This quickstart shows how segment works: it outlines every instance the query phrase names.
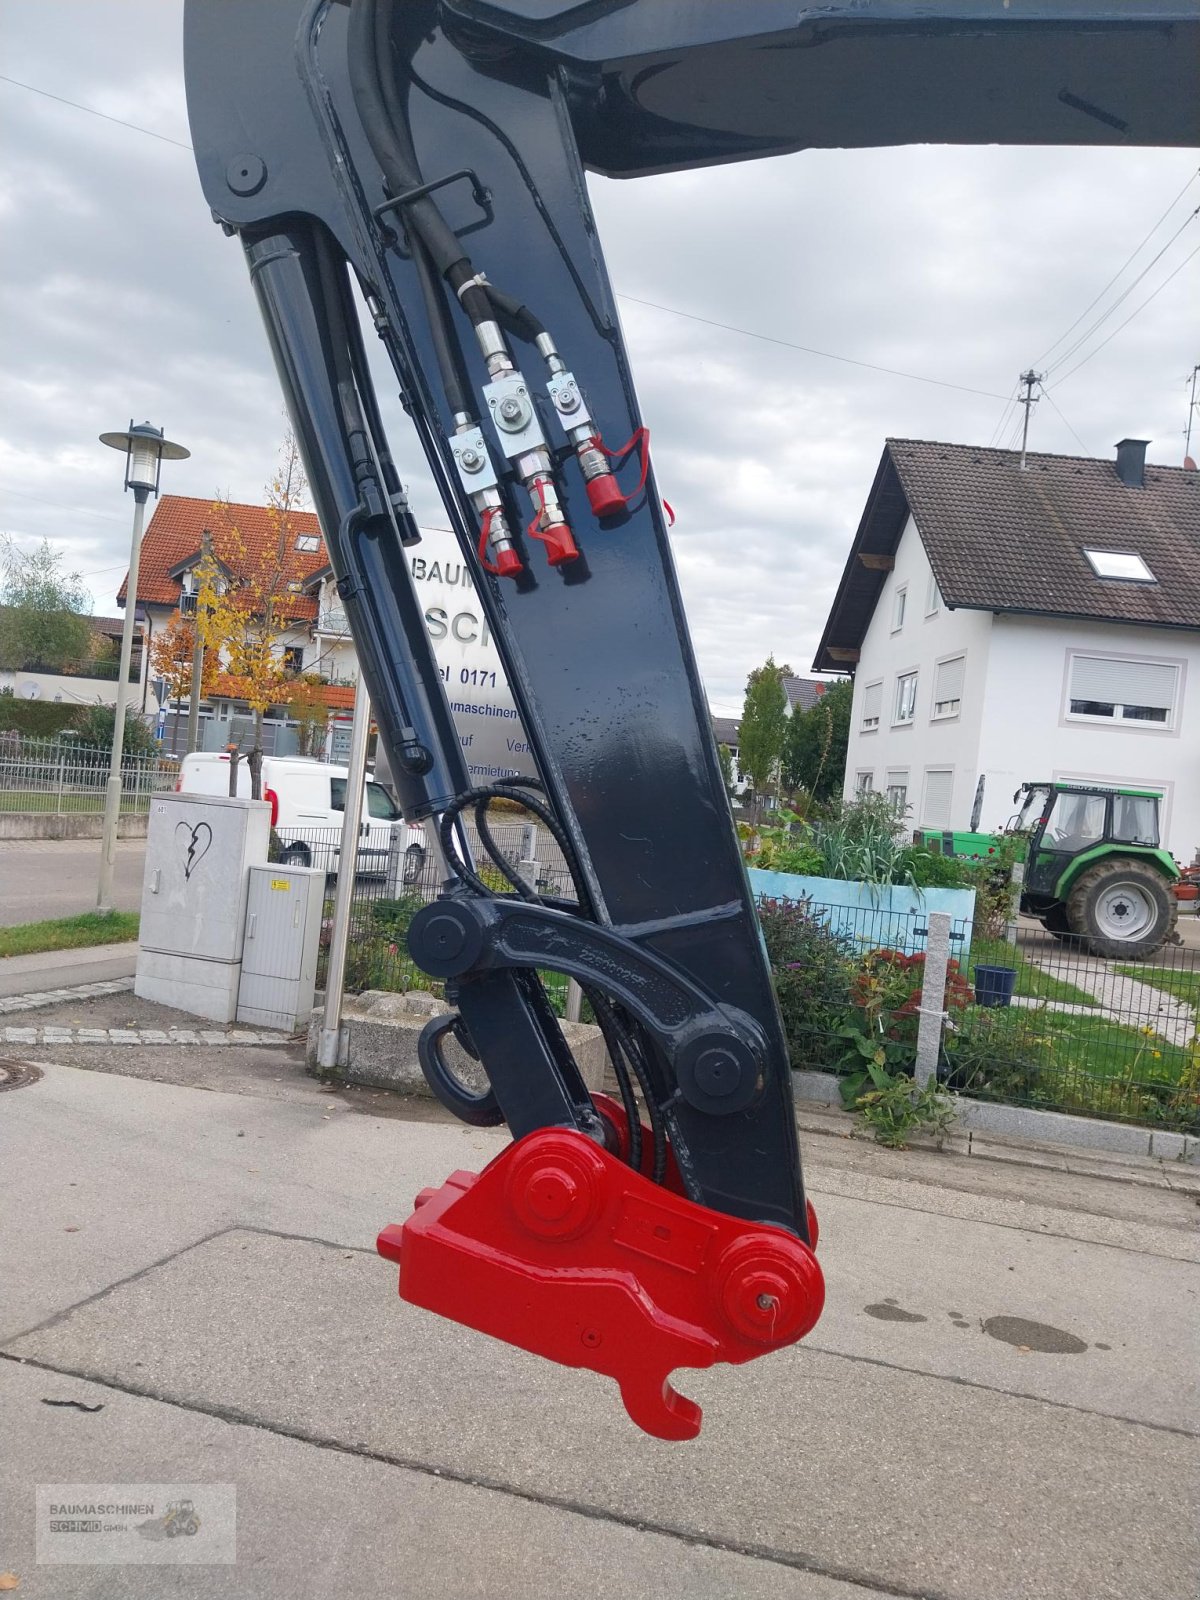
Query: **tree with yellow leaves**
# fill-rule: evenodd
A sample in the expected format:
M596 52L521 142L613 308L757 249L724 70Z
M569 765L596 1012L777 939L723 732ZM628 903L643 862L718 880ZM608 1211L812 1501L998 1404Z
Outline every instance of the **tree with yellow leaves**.
M195 570L197 585L197 622L205 648L213 650L221 662L221 690L245 702L254 716L254 745L248 756L252 797L261 799L262 728L269 707L287 701L291 679L284 666L280 637L292 624L297 583L293 515L303 508L307 484L294 435L289 430L281 450L279 468L265 490L273 536L252 550L239 530L227 502L214 502L209 547Z
M166 687L167 698L175 701L176 713L172 730L171 746L172 754L177 751L183 696L196 692L202 696L211 692L217 664L215 652L207 649L202 653L201 684L193 686L196 625L193 620L176 614L166 626L156 634L151 643L150 658L152 676L161 679Z

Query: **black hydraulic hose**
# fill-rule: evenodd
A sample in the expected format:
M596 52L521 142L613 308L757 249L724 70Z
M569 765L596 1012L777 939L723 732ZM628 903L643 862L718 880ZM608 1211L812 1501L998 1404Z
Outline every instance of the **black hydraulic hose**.
M453 336L446 304L423 238L414 230L410 231L411 254L421 291L440 376L448 407L456 415L475 416L463 367L461 350Z
M353 97L366 134L392 193L397 196L421 185L422 178L410 151L389 115L381 84L376 57L376 0L352 0L348 37L348 67ZM445 274L461 263L469 268L461 245L428 195L407 207L408 219L424 239L440 271Z
M528 341L533 342L546 331L544 325L528 307L504 291L489 283L484 286L497 316L509 329Z
M363 125L393 195L398 196L422 185L422 175L408 128L406 114L390 69L392 60L392 9L373 0L352 0L348 56L352 89ZM470 284L475 272L458 239L429 195L403 207L408 230L422 238L436 267L455 291L474 326L493 317L490 301L480 286Z

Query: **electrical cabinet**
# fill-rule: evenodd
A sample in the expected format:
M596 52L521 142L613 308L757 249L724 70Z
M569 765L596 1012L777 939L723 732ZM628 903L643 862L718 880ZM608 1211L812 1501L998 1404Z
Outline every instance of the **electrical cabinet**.
M325 902L326 873L320 869L282 866L277 864L250 867L237 1020L250 1025L293 1031L308 1024L314 1000L319 942Z
M153 796L150 809L135 988L136 995L221 1023L235 1020L240 977L248 869L254 863L267 860L271 809L262 801L178 792Z

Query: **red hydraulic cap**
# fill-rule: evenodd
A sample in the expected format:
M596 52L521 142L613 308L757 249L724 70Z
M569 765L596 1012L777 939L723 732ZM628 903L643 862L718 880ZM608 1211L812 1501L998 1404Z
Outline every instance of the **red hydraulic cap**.
M622 514L626 508L626 497L622 492L614 476L610 471L586 481L586 491L592 511L598 519Z
M515 549L510 546L499 551L490 570L494 571L496 575L507 577L515 577L522 569L522 563Z
M786 1230L717 1213L652 1182L578 1132L544 1128L510 1145L480 1173L456 1172L440 1188L422 1191L408 1222L386 1226L378 1237L378 1252L400 1265L399 1294L412 1303L563 1364L590 1369L616 1379L629 1417L643 1430L662 1439L691 1439L700 1432L701 1408L670 1386L672 1369L748 1361L801 1339L817 1323L824 1301L823 1276L811 1249Z
M547 558L550 566L555 567L578 559L580 553L570 529L566 523L553 523L544 529L539 529L537 525L540 518L535 518L528 530L530 535L544 543L547 549Z

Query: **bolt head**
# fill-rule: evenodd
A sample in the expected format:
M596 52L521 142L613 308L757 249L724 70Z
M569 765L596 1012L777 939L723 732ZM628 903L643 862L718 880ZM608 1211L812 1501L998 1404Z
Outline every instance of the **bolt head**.
M580 401L579 393L574 387L569 385L559 389L557 396L557 402L560 410L570 412L578 408Z
M509 397L500 404L500 414L506 421L516 421L521 417L523 409L518 399L514 397Z

